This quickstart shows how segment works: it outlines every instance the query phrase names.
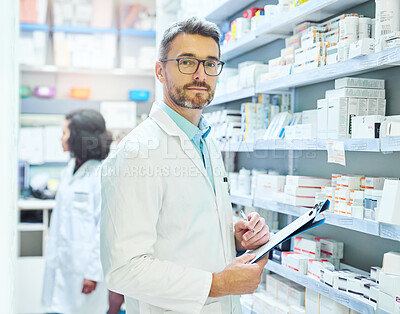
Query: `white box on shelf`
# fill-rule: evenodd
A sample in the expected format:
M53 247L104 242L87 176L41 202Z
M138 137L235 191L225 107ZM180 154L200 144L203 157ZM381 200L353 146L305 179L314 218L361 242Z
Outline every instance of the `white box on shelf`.
M374 89L352 88L340 88L342 89L327 90L326 93L326 98L352 97L359 98L380 98L384 99L385 97L385 90L383 89Z
M380 132L380 127L382 122L384 118L383 116L374 115L372 116L359 116L353 117L352 122L352 138L371 138L369 139L379 138Z
M381 272L379 278L379 290L393 297L400 297L400 288L399 290L400 284L400 276L386 274L385 272Z
M331 183L331 179L325 178L308 177L304 176L297 176L290 175L286 176L286 184L289 185L293 185L303 187L316 187L329 186Z
M363 88L380 89L384 89L385 87L385 80L377 79L360 78L348 77L343 77L345 78L336 79L335 82L335 89L339 89L347 87L352 88Z
M367 99L367 115L378 115L378 102L376 98L371 98Z
M383 259L383 264L382 271L387 274L390 275L400 276L400 252L396 252L392 251L392 252L385 253Z
M299 197L285 194L284 201L285 204L288 204L293 206L306 207L313 207L315 204L315 197Z
M342 97L340 98L328 98L328 138L335 139L344 138L348 138L347 131L347 124L348 98Z
M285 193L289 195L296 196L311 197L315 197L316 193L320 192L321 189L317 187L318 188L312 187L301 187L293 185L285 185Z
M320 239L321 247L321 257L325 258L337 258L342 259L343 257L344 248L344 244L343 242L339 242L331 239L326 239L322 238Z
M282 278L281 276L274 274L267 274L266 277L266 290L268 294L275 298L277 297L278 287L278 282L283 279Z
M354 42L350 44L349 53L349 59L365 55L371 54L375 52L375 40L370 38L365 38Z
M314 139L317 135L318 129L318 109L313 109L315 110L306 110L302 112L302 124L310 124L311 126L311 131Z
M400 302L398 302L398 297L394 297L387 294L381 291L379 291L378 304L378 308L388 313L393 313L397 314L400 313Z
M294 239L294 251L305 255L311 258L320 258L321 254L321 243L318 241L302 236L296 236Z
M303 286L295 284L293 284L289 289L288 304L291 306L295 306L304 307L305 292L305 288Z
M285 260L285 266L300 273L300 274L307 275L308 258L307 256L300 254L287 254Z
M338 45L335 45L327 48L326 59L326 65L329 65L334 64L339 62L339 49Z
M312 314L319 313L320 305L320 294L308 288L306 288L305 297L305 304L306 314Z
M320 300L320 309L319 313L324 314L348 314L349 310L347 307L337 302L330 298L323 295L321 295Z
M325 139L327 138L328 130L328 104L327 99L319 99L317 102L317 134L318 138Z

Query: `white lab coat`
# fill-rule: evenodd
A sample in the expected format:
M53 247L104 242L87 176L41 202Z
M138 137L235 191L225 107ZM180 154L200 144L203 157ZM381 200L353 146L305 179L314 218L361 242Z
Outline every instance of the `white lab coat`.
M104 314L107 310L108 294L104 281L101 265L99 247L100 237L99 233L100 227L101 192L99 171L100 161L90 160L84 163L74 175L75 160L72 159L62 173L58 192L56 198L56 205L51 216L50 233L47 243L46 256L46 262L42 300L43 306L50 312L79 314L78 313ZM81 292L84 278L92 280L97 282L97 287L91 294L86 295Z
M200 156L186 135L160 107L155 103L148 118L123 139L115 151L107 158L102 167L101 257L106 281L110 289L125 295L127 314L140 313L241 313L239 298L231 296L219 298L208 298L213 272L220 272L234 259L236 251L233 232L232 211L223 161L215 140L208 136L206 142L208 146L215 182L215 194Z

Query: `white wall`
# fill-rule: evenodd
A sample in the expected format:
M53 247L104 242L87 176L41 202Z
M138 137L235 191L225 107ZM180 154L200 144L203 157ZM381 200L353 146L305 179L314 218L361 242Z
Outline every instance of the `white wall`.
M15 313L14 300L14 286L16 253L17 193L17 147L18 113L19 109L18 100L18 88L19 74L18 72L16 47L18 35L19 16L19 1L11 0L2 0L0 3L0 38L1 42L0 57L0 143L0 214L1 212L0 224L0 313Z

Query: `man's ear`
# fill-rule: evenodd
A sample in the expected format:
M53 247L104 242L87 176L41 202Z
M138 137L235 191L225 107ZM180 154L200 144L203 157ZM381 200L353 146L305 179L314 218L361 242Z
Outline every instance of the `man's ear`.
M156 61L155 68L155 72L156 76L160 83L164 83L165 81L165 71L163 63L160 61Z

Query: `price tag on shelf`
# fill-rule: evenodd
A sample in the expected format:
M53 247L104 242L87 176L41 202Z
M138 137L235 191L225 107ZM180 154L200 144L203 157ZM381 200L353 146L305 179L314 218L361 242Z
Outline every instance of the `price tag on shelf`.
M328 163L336 163L341 165L346 166L346 159L345 155L344 142L340 141L328 141L326 144L327 151L328 155Z

